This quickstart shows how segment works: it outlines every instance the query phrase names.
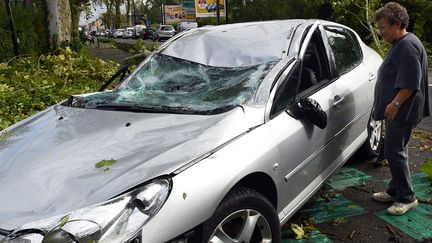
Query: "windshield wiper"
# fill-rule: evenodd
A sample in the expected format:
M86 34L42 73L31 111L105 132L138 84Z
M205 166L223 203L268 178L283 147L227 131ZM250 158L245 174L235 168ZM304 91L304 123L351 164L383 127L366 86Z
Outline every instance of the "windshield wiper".
M85 107L83 108L98 109L116 111L128 111L132 112L155 113L163 113L186 114L196 114L209 115L222 113L226 111L230 110L236 107L242 107L239 105L228 105L211 109L203 110L195 110L190 107L182 106L173 106L175 107L167 106L147 106L131 105L109 104L104 104L100 105L97 105L93 107Z
M131 105L109 104L105 104L101 105L98 105L90 108L97 109L107 110L118 111L125 111L136 112L157 113L189 113L194 110L192 110L187 107L181 107L159 106L147 106Z
M10 235L13 231L12 230L8 230L2 229L0 227L0 235L6 236Z

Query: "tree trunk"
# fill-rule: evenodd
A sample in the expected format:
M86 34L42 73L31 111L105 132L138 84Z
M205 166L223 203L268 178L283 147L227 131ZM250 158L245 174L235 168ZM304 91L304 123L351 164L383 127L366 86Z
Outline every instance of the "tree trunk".
M127 22L127 26L131 26L131 5L130 0L126 0L126 8Z
M69 0L46 0L46 4L48 12L48 22L49 40L51 48L58 48L62 43L71 41L72 29L72 19L70 7Z
M111 1L105 1L105 4L107 9L108 17L109 15L108 23L107 23L110 29L112 29L116 27L113 24L113 16L114 18L113 11L113 2Z
M79 10L75 10L71 9L71 20L72 28L71 35L72 33L72 38L77 38L79 37L79 33L78 29L79 27L79 23L81 11Z
M117 29L121 27L120 24L121 26L121 14L120 9L121 1L119 0L115 0L115 28Z

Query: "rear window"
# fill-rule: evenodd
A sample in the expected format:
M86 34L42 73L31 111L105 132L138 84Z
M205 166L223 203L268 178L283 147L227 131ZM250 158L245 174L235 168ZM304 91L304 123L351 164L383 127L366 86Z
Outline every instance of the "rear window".
M172 26L163 26L162 25L161 30L166 31L170 31L174 30Z

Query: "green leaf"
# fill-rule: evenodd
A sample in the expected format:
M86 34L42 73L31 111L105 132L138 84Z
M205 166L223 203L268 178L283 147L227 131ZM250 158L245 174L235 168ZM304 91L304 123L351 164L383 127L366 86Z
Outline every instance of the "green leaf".
M300 226L296 224L291 224L291 228L292 230L296 235L296 239L299 240L304 238L305 234L304 230L303 229L303 225Z
M68 216L64 216L60 221L59 227L61 228L69 221L70 217L67 215Z
M428 175L429 178L432 179L432 159L429 159L429 160L425 162L420 165L420 170Z
M10 132L6 130L2 131L4 132L0 132L0 141L2 141L10 136Z
M117 160L112 159L108 160L104 160L106 159L102 160L96 163L95 166L97 168L107 167L117 162Z

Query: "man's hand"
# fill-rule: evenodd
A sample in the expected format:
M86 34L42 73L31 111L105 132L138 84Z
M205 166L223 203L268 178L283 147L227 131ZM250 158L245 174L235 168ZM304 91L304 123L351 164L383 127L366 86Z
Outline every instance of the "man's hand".
M388 122L392 122L396 116L398 112L399 108L392 102L386 106L385 113L384 112L385 117Z

